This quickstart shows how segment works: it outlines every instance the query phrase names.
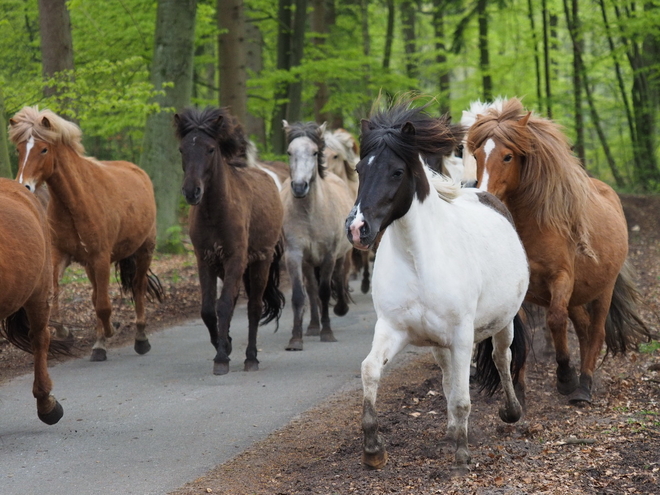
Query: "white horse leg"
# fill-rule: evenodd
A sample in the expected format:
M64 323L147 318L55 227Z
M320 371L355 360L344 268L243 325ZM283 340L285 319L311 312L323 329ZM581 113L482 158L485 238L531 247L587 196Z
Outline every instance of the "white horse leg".
M448 403L452 388L452 364L451 353L448 348L433 347L432 350L435 360L442 369L442 385L445 398ZM446 435L447 439L456 440L456 418L453 413L453 412L448 406L447 411L447 430Z
M470 461L470 457L468 445L468 419L471 409L469 390L470 365L472 353L472 343L464 344L458 343L451 349L451 391L448 398L448 418L452 417L455 422L455 427L454 431L456 442L455 462L458 467L466 467Z
M303 350L302 327L304 311L305 297L305 292L303 283L302 264L302 253L297 252L287 252L286 257L286 263L292 288L292 295L291 299L293 312L294 314L292 336L285 350Z
M362 363L361 370L364 394L363 407L362 426L364 437L362 462L373 469L381 469L387 462L387 454L383 438L378 432L378 421L375 406L378 387L383 367L399 352L408 344L407 334L397 330L384 320L379 319L376 324L371 351Z
M505 405L499 409L500 418L505 422L510 423L514 423L518 421L522 414L522 408L516 396L510 371L511 359L511 353L510 346L513 340L514 330L512 321L506 328L496 334L492 337L493 347L492 357L499 374L501 383L505 396Z
M319 308L318 285L314 268L311 264L305 263L303 270L310 312L310 321L305 334L307 336L319 336L321 328Z

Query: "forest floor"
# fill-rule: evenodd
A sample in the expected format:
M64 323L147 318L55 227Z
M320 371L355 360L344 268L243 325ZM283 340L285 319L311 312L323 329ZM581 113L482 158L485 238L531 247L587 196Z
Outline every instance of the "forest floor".
M499 393L491 398L472 390L472 411L470 417L470 445L472 460L468 474L453 471L453 449L441 442L446 425L446 406L441 387L439 370L428 352L385 375L379 389L377 409L390 460L382 471L368 470L361 465L362 434L360 429L362 390L335 395L228 462L174 492L178 495L209 493L239 494L380 494L385 493L510 495L517 494L660 494L660 346L657 342L642 346L642 351L605 359L596 371L594 403L583 407L570 406L555 390L554 358L546 349L542 330L534 334L535 349L528 362L526 415L513 426L502 423L496 413L502 398ZM627 196L622 197L630 232L630 257L638 273L638 288L646 302L642 315L656 333L660 327L660 197ZM148 330L152 332L199 316L199 293L194 258L190 253L178 256L159 256L152 264L166 291L166 299L162 304L148 304ZM66 271L62 293L62 320L75 332L77 355L88 356L93 340L93 315L90 305L90 291L82 269L74 266ZM120 346L132 341L134 330L132 305L113 287L113 320L121 324L110 346ZM32 357L0 341L0 383L18 375L31 372Z

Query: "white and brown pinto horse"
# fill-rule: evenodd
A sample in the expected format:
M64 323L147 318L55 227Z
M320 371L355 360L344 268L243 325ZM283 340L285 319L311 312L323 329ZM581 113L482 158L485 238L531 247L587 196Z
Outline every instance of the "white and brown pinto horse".
M356 166L359 161L359 146L356 140L347 130L339 128L333 131L325 131L324 135L325 145L325 157L327 169L346 182L352 195L352 202L356 199L359 184ZM359 250L354 248L351 257L353 273L362 272L361 291L366 294L370 287L370 261L373 255L371 252Z
M319 336L322 342L336 342L330 323L329 310L330 297L334 294L337 300L334 310L335 315L343 316L347 313L350 296L348 291L347 270L352 247L344 235L344 220L351 208L353 201L347 184L336 175L327 171L324 162L324 138L325 124L320 126L314 122L289 124L284 120L284 127L287 135L290 175L280 195L284 206L284 233L287 267L292 286L292 304L294 315L292 336L286 350L303 350L302 330L305 300L305 286L309 302L311 317L306 336ZM319 323L319 301L322 309Z
M367 250L383 230L373 270L372 293L377 319L371 351L362 364L364 395L362 426L364 434L363 463L374 468L382 468L387 460L385 445L379 432L375 405L378 386L383 367L408 345L430 346L442 371L443 390L447 400L448 437L456 442L455 462L462 469L470 460L467 432L470 409L469 381L473 343L484 341L493 351L482 353L477 365L480 376L489 378L482 384L492 392L501 381L506 402L500 410L500 417L507 422L516 422L524 412L515 392L524 393L522 386L514 390L515 377L525 360L525 335L517 315L527 289L529 273L525 252L506 209L491 195L472 189L464 189L449 179L435 175L426 165L427 159L448 155L462 136L460 128L449 126L446 119L429 117L419 108L411 108L407 102L403 102L362 122L361 159L357 167L360 178L359 195L346 222L346 233L354 246Z

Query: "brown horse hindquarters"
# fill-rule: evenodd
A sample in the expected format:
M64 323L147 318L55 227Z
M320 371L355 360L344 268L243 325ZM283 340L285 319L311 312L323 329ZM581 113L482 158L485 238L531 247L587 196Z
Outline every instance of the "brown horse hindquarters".
M37 199L17 182L0 179L0 280L2 287L0 294L0 320L6 320L3 324L3 330L9 340L25 350L34 354L34 375L33 394L37 401L37 409L40 419L47 424L55 424L63 416L63 409L51 394L52 384L47 368L47 356L50 344L50 334L48 328L52 282L49 233L46 216ZM29 325L25 323L24 315Z

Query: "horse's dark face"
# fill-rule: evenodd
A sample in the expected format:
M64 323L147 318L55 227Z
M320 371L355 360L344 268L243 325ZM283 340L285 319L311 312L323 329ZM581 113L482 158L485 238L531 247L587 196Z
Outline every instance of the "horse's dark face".
M205 187L212 175L218 161L222 159L218 148L218 144L209 136L203 132L197 130L193 130L187 134L181 139L179 148L181 153L184 175L182 188L182 192L188 204L193 205L198 205L201 201L204 193Z
M374 243L379 232L383 231L387 226L395 220L402 217L409 209L416 192L416 180L410 167L388 147L384 146L366 155L358 164L359 184L358 195L354 206L346 220L346 228L349 241L358 249L369 249Z
M16 180L27 188L30 192L35 192L37 188L50 178L53 173L55 165L53 145L43 141L30 137L27 141L17 144L18 158L18 170Z

